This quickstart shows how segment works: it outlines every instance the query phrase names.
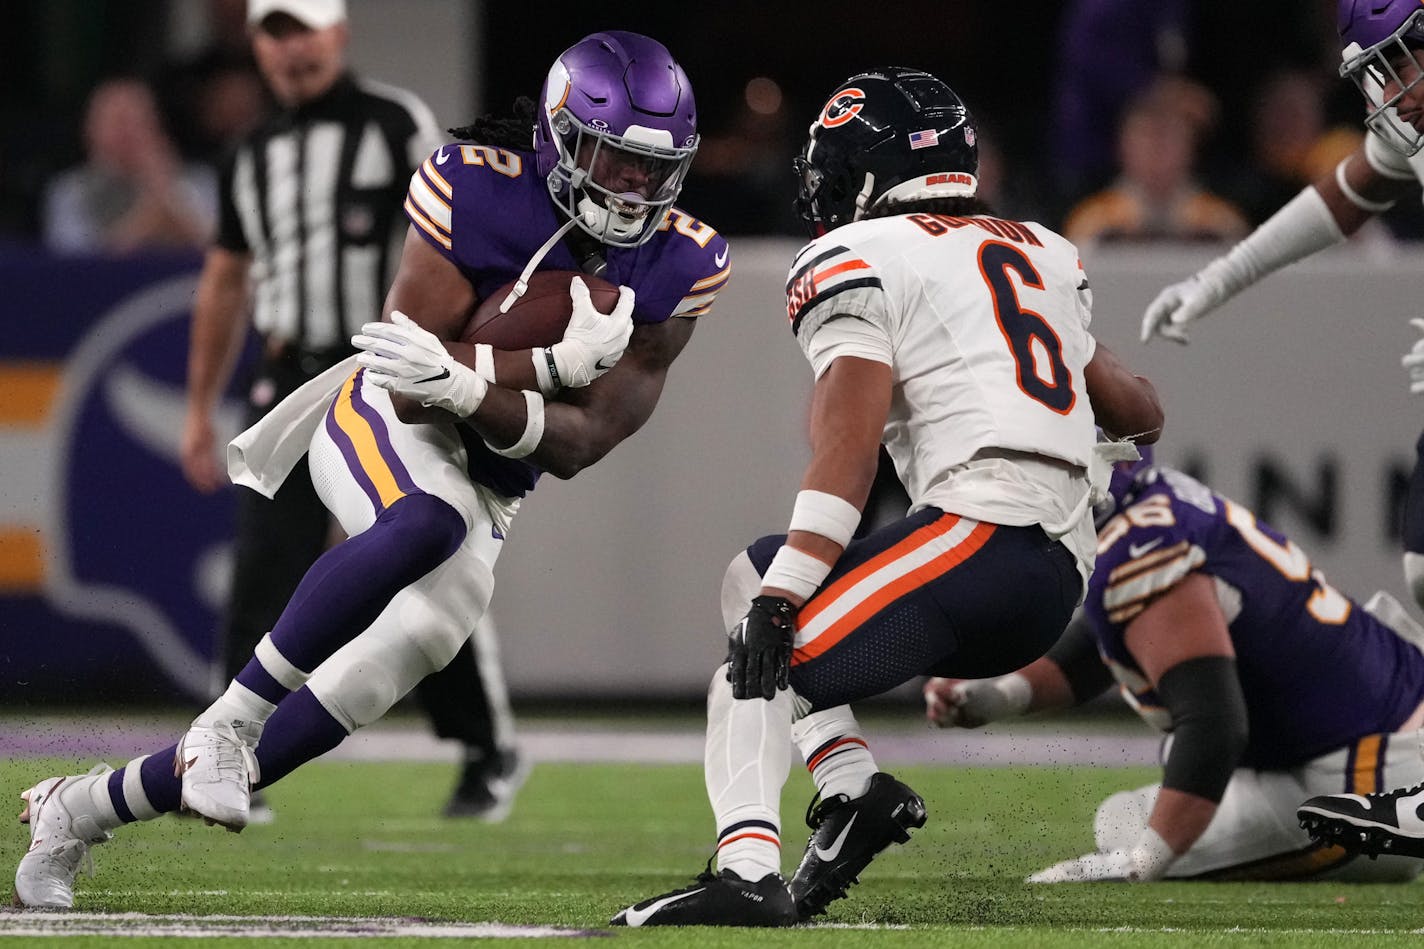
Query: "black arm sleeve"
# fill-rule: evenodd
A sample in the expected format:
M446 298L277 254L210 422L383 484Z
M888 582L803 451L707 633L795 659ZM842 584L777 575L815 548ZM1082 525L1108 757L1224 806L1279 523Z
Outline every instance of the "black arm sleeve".
M1218 802L1246 747L1249 733L1247 710L1234 657L1207 656L1186 660L1170 668L1161 676L1155 690L1168 709L1173 723L1173 741L1164 769L1163 786Z
M1112 675L1100 657L1089 621L1080 612L1073 619L1060 637L1045 655L1058 666L1067 680L1073 694L1075 703L1080 705L1094 698L1112 685Z

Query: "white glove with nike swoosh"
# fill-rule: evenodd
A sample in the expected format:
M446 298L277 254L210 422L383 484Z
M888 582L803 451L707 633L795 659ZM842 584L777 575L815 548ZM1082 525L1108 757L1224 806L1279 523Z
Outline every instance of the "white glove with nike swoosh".
M1415 343L1411 351L1401 358L1402 365L1410 371L1410 393L1415 394L1424 393L1424 338ZM1424 332L1424 318L1412 318L1409 323Z
M363 325L361 333L353 336L351 342L360 352L356 358L373 384L416 401L425 406L443 409L463 418L473 414L487 394L488 384L483 377L451 356L439 339L399 311L392 311L390 323L374 322Z
M602 314L592 304L587 286L580 277L570 281L572 312L562 340L548 349L557 372L559 385L583 388L613 367L621 357L629 342L633 329L632 316L635 300L633 288L620 286L619 301L610 314Z

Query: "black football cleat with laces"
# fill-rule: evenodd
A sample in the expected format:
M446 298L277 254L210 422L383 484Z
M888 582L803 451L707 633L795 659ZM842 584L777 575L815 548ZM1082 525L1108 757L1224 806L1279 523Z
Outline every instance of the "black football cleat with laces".
M774 872L755 882L746 881L729 869L714 874L709 868L699 875L692 885L642 901L619 912L611 921L611 925L628 927L703 925L759 927L778 927L794 925L798 919L785 879Z
M909 841L911 829L923 827L926 821L926 809L923 799L906 785L881 771L874 775L865 794L853 801L842 794L823 800L813 798L806 820L812 831L802 860L789 886L799 919L803 921L825 912L830 903L847 895L848 889L876 856L890 845Z
M1375 857L1385 853L1424 858L1424 783L1413 787L1361 795L1345 793L1312 797L1297 808L1297 816L1303 829L1313 838L1326 844L1337 845L1350 852Z

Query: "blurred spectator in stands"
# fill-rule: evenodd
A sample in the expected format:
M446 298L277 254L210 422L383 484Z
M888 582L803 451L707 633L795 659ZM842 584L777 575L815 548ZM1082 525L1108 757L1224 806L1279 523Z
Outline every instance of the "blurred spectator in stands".
M704 135L681 200L687 207L716 207L718 226L723 232L736 234L779 233L804 236L804 226L791 208L796 192L791 167L796 147L782 88L773 78L758 75L747 82L729 120L721 125L721 130Z
M1150 86L1158 75L1183 70L1189 54L1189 19L1193 0L1069 0L1063 11L1058 31L1060 56L1055 73L1049 163L1061 208L1109 182L1114 170L1114 132L1128 103Z
M1179 77L1164 77L1130 104L1118 128L1119 175L1109 187L1082 200L1069 212L1062 233L1077 244L1116 240L1236 240L1250 231L1250 225L1244 214L1233 204L1204 188L1195 177L1196 149L1202 137L1212 128L1216 117L1216 100L1204 87Z
M1323 173L1329 171L1359 146L1363 136L1357 127L1342 125L1328 129L1324 100L1326 89L1321 75L1303 69L1283 69L1269 75L1254 93L1251 111L1250 160L1224 189L1256 225L1267 218Z
M246 0L208 0L205 17L207 40L198 50L160 67L153 83L169 131L185 157L220 167L226 154L259 124L271 103L253 57L246 19Z
M44 243L53 250L70 253L125 253L147 247L203 247L213 234L217 211L217 178L210 169L184 164L162 125L153 95L143 81L119 77L102 82L89 97L83 128L85 163L60 174L46 188L41 224Z

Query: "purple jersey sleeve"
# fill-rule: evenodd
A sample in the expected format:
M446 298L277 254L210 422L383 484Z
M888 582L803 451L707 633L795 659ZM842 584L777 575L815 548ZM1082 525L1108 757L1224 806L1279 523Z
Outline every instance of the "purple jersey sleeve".
M1171 722L1124 640L1130 623L1153 601L1193 571L1211 576L1229 631L1248 712L1250 735L1243 766L1273 769L1293 766L1369 735L1394 731L1424 699L1424 654L1328 583L1299 547L1236 503L1216 495L1184 474L1166 469L1099 533L1099 556L1085 604L1102 654L1128 699L1151 724L1166 728Z
M630 251L609 251L606 278L633 287L636 293L634 323L657 323L672 317L697 317L709 313L718 294L727 284L732 270L729 245L725 238L709 225L674 207L648 243Z

